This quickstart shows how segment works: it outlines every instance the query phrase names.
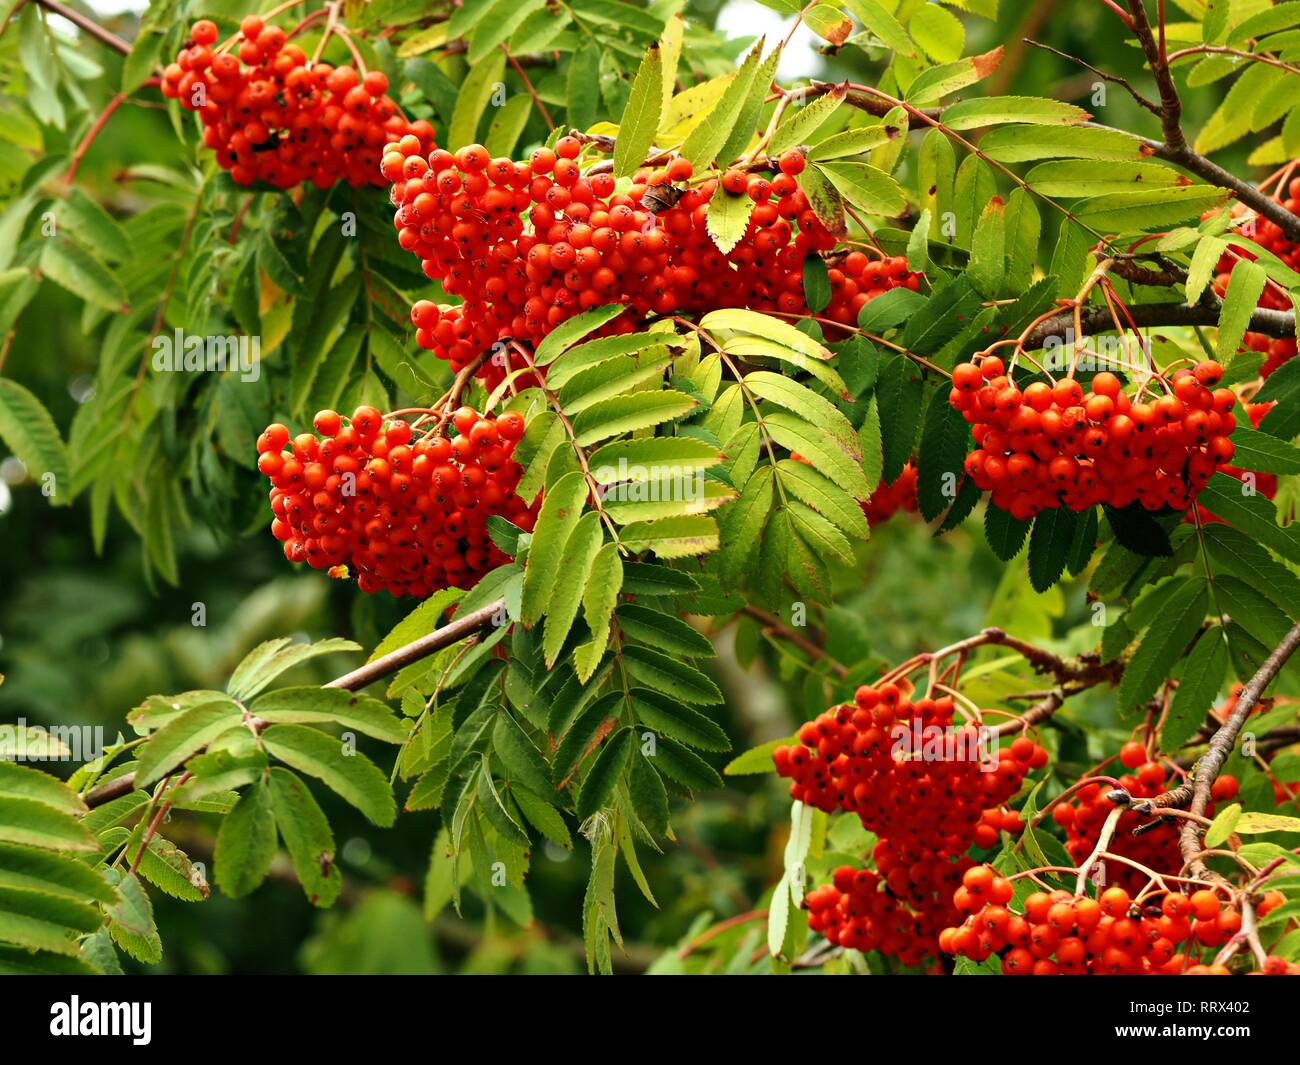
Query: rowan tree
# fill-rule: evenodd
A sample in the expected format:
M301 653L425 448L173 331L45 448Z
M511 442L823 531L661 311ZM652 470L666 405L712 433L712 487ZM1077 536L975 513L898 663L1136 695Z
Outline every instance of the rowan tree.
M1298 967L1296 681L1300 377L1294 292L1300 291L1300 3L1073 3L1096 48L1039 10L999 13L996 0L767 0L724 7L603 0L229 4L159 2L113 24L51 0L8 4L0 60L6 87L0 228L0 419L11 548L135 594L192 631L166 645L185 690L116 679L118 739L72 768L49 673L82 669L72 646L50 662L18 642L2 697L13 714L0 763L0 972L114 972L164 962L173 903L248 896L291 874L313 907L351 909L303 951L317 970L363 967L342 945L363 922L414 944L426 936L416 908L454 939L448 907L511 943L558 923L588 969L1057 974L1289 973ZM423 887L396 873L378 895L342 876L390 834L421 859ZM704 818L760 821L745 870L696 837ZM226 582L248 594L209 633L207 597ZM94 595L62 604L97 633L116 624ZM684 820L713 895L673 855ZM779 723L756 716L748 676L780 695ZM100 557L35 546L42 522ZM776 28L757 38L717 27L746 11ZM571 853L576 882L537 869ZM386 967L427 967L416 947Z

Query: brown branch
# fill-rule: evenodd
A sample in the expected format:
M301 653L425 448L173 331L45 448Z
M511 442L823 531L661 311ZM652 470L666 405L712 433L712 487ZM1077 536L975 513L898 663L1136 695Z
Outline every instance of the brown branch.
M1108 73L1077 57L1049 45L1030 38L1025 38L1024 43L1053 54L1063 59L1081 66L1106 81L1119 85L1127 91L1138 104L1156 116L1160 116L1160 107L1135 89L1128 80L1120 76Z
M1155 80L1161 103L1159 111L1166 149L1176 154L1186 152L1188 148L1181 126L1182 105L1166 58L1157 42L1145 9L1144 0L1127 0L1131 16L1130 27L1145 55L1147 64Z
M1205 752L1197 761L1182 784L1149 800L1153 807L1186 807L1194 816L1203 817L1210 799L1212 787L1232 751L1243 725L1255 707L1263 691L1273 680L1300 644L1300 623L1297 623L1271 653L1257 672L1243 688L1232 711L1211 739ZM1200 856L1199 826L1198 821L1187 819L1181 828L1179 846L1192 876L1202 877L1209 873Z
M1190 307L1180 302L1132 305L1128 314L1136 327L1185 326L1214 326L1218 324L1220 308L1217 304L1199 304ZM1273 337L1283 338L1293 336L1295 331L1295 312L1260 308L1252 313L1249 329ZM1040 349L1048 339L1064 337L1073 326L1073 311L1068 308L1046 319L1029 331L1024 340L1025 350ZM1108 308L1095 307L1082 311L1081 324L1085 334L1111 332L1115 327Z
M504 599L499 599L479 609L454 620L431 633L327 683L323 687L356 691L446 647L468 636L476 634L491 626L494 618L505 606ZM135 773L126 773L92 790L83 797L87 807L94 808L129 793L134 787Z
M556 125L524 69L516 57L511 54L506 44L502 43L500 47L505 54L508 62L522 82L525 89L538 109L549 130L556 130Z
M745 605L740 612L763 624L766 633L776 636L797 647L813 659L827 662L835 675L841 679L848 675L848 669L832 657L819 645L783 622L777 617L753 605Z
M66 19L103 44L125 56L131 52L131 44L100 25L88 17L55 0L34 0L39 6Z

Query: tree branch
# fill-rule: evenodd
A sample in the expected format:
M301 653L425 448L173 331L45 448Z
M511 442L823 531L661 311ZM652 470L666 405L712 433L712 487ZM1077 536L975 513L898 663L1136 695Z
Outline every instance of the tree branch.
M1234 749L1241 728L1255 707L1262 693L1273 680L1300 644L1300 623L1297 623L1271 653L1257 672L1243 688L1232 711L1211 739L1205 752L1197 761L1182 784L1148 801L1153 808L1186 806L1193 815L1203 818L1211 796L1212 787L1228 757ZM1204 877L1208 871L1200 855L1199 822L1187 818L1181 828L1179 842L1181 852L1193 877Z
M493 620L505 606L505 599L499 599L462 617L457 618L433 632L329 682L322 687L356 691L446 647L468 636L476 634L493 625ZM89 808L100 806L133 790L135 773L127 773L93 789L83 797Z
M1132 305L1128 309L1134 324L1139 327L1218 325L1220 307L1216 304L1200 304L1192 306L1177 302ZM1295 334L1295 312L1259 308L1252 313L1249 329L1273 337L1289 337ZM1073 326L1073 310L1068 308L1046 319L1028 333L1023 343L1026 350L1040 349L1048 339L1064 337ZM1107 308L1095 307L1082 311L1081 322L1085 334L1110 332L1114 330L1114 323Z
M125 56L131 52L131 44L98 24L88 17L55 0L34 0L39 6L73 23L80 29L103 44Z

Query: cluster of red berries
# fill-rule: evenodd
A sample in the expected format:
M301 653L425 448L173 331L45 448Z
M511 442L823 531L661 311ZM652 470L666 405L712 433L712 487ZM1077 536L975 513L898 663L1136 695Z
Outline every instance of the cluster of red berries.
M444 308L423 300L411 310L418 343L459 370L503 337L534 344L567 318L597 306L622 302L628 311L604 328L606 334L630 331L645 317L739 306L800 316L810 314L803 290L803 260L834 248L835 238L817 217L795 178L805 165L799 151L783 154L773 178L733 171L692 184L691 162L678 157L661 169L636 172L628 189L618 192L613 174L579 165L583 144L572 135L533 152L527 163L493 157L480 145L430 152L420 137L408 135L385 146L380 170L391 183L399 245L420 258L425 274L462 303ZM852 324L867 301L892 288L920 284L903 259L874 260L854 250L829 269L831 301L820 315L837 323ZM755 200L743 238L725 255L716 245L707 227L710 200L725 195L745 195ZM505 372L498 364L484 370L489 377Z
M1073 895L1065 890L1034 892L1024 899L1021 914L1008 908L1013 896L1013 884L987 865L967 869L954 896L954 905L966 918L939 933L942 951L979 962L999 953L1003 975L1212 975L1230 973L1226 966L1200 963L1199 950L1220 947L1243 926L1239 911L1223 907L1215 891L1199 890L1188 896L1170 893L1157 905L1153 898L1133 898L1125 887L1110 886L1096 898ZM1283 958L1269 957L1261 971L1268 975L1285 975L1290 967ZM1270 892L1256 911L1264 914L1282 900L1281 893Z
M863 512L871 526L875 526L887 520L900 510L915 513L918 507L917 492L917 471L913 463L908 462L895 480L889 484L880 484L871 493L869 499L861 504Z
M1232 465L1223 465L1218 471L1244 482L1248 476L1254 478L1254 491L1270 500L1275 497L1278 486L1278 479L1276 474L1248 471ZM1252 425L1257 428L1264 415L1275 405L1271 403L1244 403L1245 412L1250 417ZM1201 522L1222 522L1223 520L1198 503L1196 507L1196 517L1190 511L1184 518L1185 522L1194 523L1198 517Z
M1279 226L1270 220L1256 215L1242 204L1234 205L1234 214L1252 220L1254 224L1253 240L1293 269L1300 270L1300 246L1288 239ZM1261 369L1261 376L1267 378L1284 362L1297 354L1296 337L1273 338L1261 333L1247 332L1244 337L1244 347L1267 355ZM1232 271L1240 260L1255 260L1255 255L1246 249L1234 248L1231 253L1225 252L1217 264L1213 287L1221 298L1226 292ZM1291 311L1292 305L1288 293L1278 285L1266 284L1258 300L1258 306L1267 309ZM1294 213L1300 210L1300 178L1290 180L1284 199L1280 199L1282 206ZM1280 188L1274 199L1281 196Z
M451 420L458 434L451 440L436 430L414 439L411 425L401 420L385 423L377 409L362 405L347 420L326 409L314 417L315 432L291 436L282 424L272 424L258 437L258 469L271 480L272 534L283 543L286 557L322 570L345 566L356 573L360 591L425 597L445 587L467 588L508 558L489 539L485 523L490 515L500 515L527 531L532 529L536 514L515 492L522 470L510 457L525 428L524 418L514 411L486 418L468 407L458 408Z
M970 723L953 728L955 702L951 697L910 699L906 685L886 682L857 688L853 703L833 707L801 727L798 744L778 747L772 754L777 773L792 780L789 792L794 799L829 813L838 809L857 813L864 827L879 837L873 853L875 870L837 872L834 881L809 895L810 927L843 946L871 945L912 965L937 953L937 932L952 920L951 891L971 860L965 854L973 844L985 849L997 845L999 831L1018 832L1022 826L1019 815L1003 806L1017 792L1028 773L1047 764L1047 752L1026 735L995 752L989 749L986 733Z
M1173 373L1160 397L1133 400L1122 391L1121 379L1105 370L1094 375L1088 392L1072 376L1050 384L1035 381L1022 390L1007 376L1001 358L985 357L981 363L962 363L953 369L950 402L971 423L975 449L965 458L965 469L979 489L992 492L992 504L1024 521L1046 509L1064 507L1080 512L1102 503L1121 508L1137 501L1151 511L1168 506L1185 511L1213 474L1233 457L1236 395L1229 388L1215 388L1222 376L1222 366L1209 360Z
M354 186L382 185L377 172L383 145L402 136L413 136L427 151L434 146L433 127L423 120L407 121L388 94L388 77L376 70L362 76L352 67L310 62L302 49L288 41L285 31L251 15L241 21L242 40L235 53L214 47L219 33L214 22L204 19L192 24L189 42L165 69L161 87L163 95L198 113L204 125L204 141L237 184L248 186L259 180L286 189L306 181L325 189L342 180Z
M1112 853L1158 870L1176 868L1182 864L1177 842L1179 822L1167 820L1134 836L1132 829L1151 824L1150 818L1128 811L1121 815L1108 849ZM1053 819L1066 830L1066 849L1076 863L1085 861L1097 845L1103 823L1115 807L1106 795L1113 789L1111 785L1092 783L1082 788L1070 801L1057 804L1052 811ZM1137 741L1128 741L1120 750L1119 761L1130 772L1118 779L1119 785L1135 799L1153 798L1172 786L1166 768L1151 758L1145 746ZM1145 882L1145 874L1124 863L1102 859L1106 883L1122 885L1137 891ZM1232 775L1222 775L1213 782L1212 798L1219 802L1232 800L1238 792L1238 781Z

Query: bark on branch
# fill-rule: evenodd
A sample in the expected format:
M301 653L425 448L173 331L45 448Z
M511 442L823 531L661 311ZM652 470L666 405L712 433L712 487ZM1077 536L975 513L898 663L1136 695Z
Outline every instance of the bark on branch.
M435 653L467 637L477 634L494 625L494 620L505 607L504 599L499 599L479 609L456 619L428 634L392 652L362 666L327 683L324 687L356 691L395 673L412 663ZM126 773L90 791L84 797L85 804L93 809L134 790L135 773Z
M1234 708L1210 740L1205 753L1198 759L1183 784L1150 800L1150 807L1184 807L1197 818L1203 818L1210 799L1213 785L1235 745L1242 727L1265 690L1300 645L1300 622L1271 653L1257 672L1241 690ZM1180 850L1193 878L1202 878L1209 873L1201 856L1200 823L1190 818L1184 820L1179 837Z

